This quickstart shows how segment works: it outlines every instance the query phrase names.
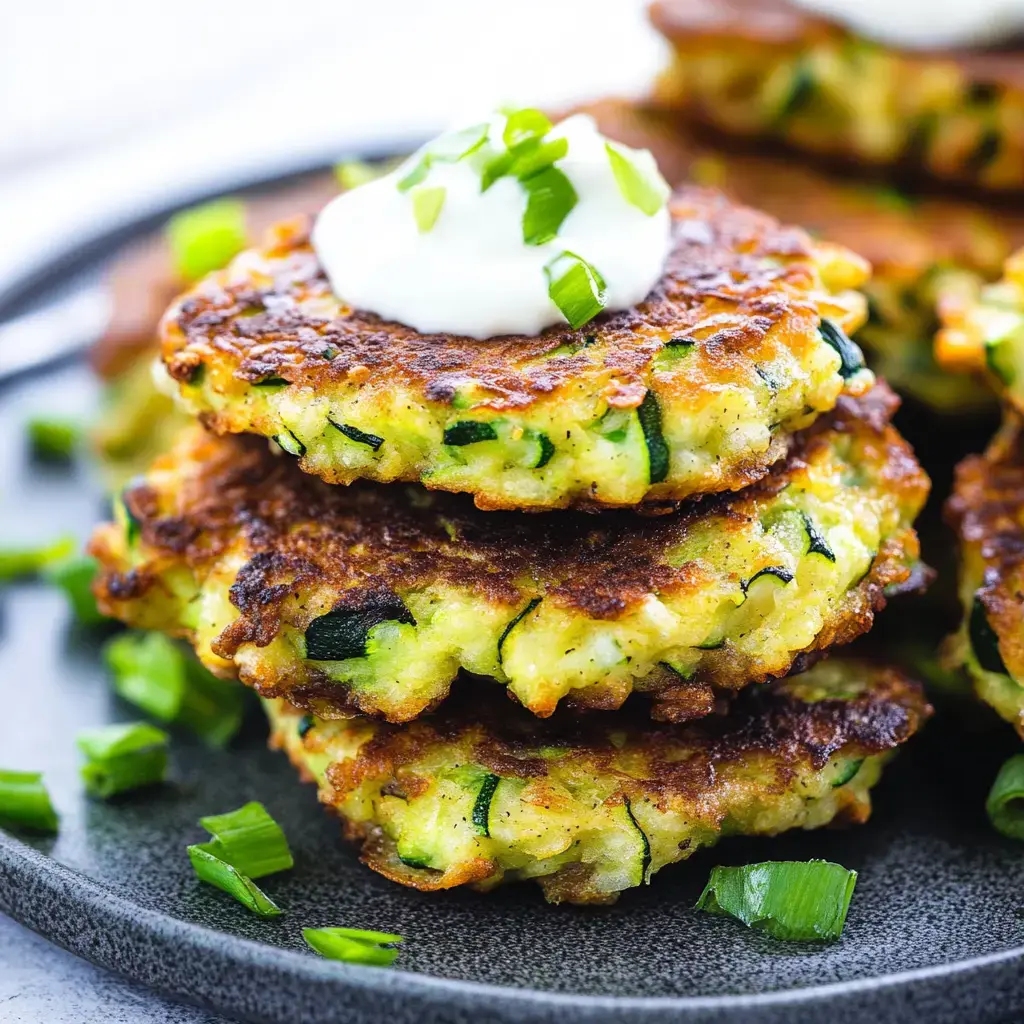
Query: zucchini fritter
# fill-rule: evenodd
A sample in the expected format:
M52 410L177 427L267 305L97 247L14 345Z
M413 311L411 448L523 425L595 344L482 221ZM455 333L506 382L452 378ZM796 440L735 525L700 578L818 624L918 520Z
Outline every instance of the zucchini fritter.
M943 325L935 340L938 361L950 370L983 374L1003 398L1019 411L1024 413L1024 248L1007 259L1003 280L980 289L951 292L943 297L940 307Z
M115 263L106 281L113 302L110 323L88 354L92 368L104 383L103 404L98 422L92 432L92 441L111 486L120 487L128 478L145 470L156 455L166 451L189 418L156 385L151 367L159 352L158 329L160 320L169 303L188 285L177 273L169 246L163 234L150 237L126 250ZM271 224L297 210L315 212L338 193L338 185L332 174L311 177L297 186L273 188L269 193L246 198L246 226L250 238L260 238Z
M960 589L965 618L959 632L950 639L947 652L951 666L964 666L972 678L976 693L1024 736L1024 434L1020 417L1009 412L1003 426L984 455L968 457L957 469L954 491L946 506L947 519L960 535Z
M163 362L186 404L216 433L250 432L273 438L307 470L333 484L359 479L419 481L432 489L471 492L482 509L626 506L743 488L784 456L790 436L833 407L840 393L862 394L874 379L846 334L865 319L864 297L853 290L867 278L867 264L840 247L819 248L802 232L749 209L732 206L716 193L689 188L671 201L676 241L662 280L645 302L633 310L601 316L579 331L553 326L536 337L473 339L420 333L346 306L333 293L308 242L308 219L281 225L263 250L247 251L178 300L163 319Z
M990 391L972 376L947 372L935 360L932 343L939 328L939 305L957 295L975 295L986 282L996 281L1012 248L1024 243L1024 216L966 201L907 196L893 188L874 186L767 155L733 152L711 145L691 128L663 113L626 101L609 100L585 107L603 133L636 148L652 150L666 179L673 184L689 179L702 186L719 188L736 201L763 210L785 223L801 223L816 237L841 244L869 260L873 276L862 287L868 301L868 320L857 336L875 372L897 390L947 414L976 411L994 404Z
M658 102L733 134L777 138L803 150L840 157L850 162L902 166L940 178L1000 190L1024 190L1024 49L932 51L897 50L866 39L785 0L657 0L651 10L654 23L672 45L675 57L656 85Z
M834 411L797 437L789 457L740 495L710 497L663 516L642 517L632 512L523 514L479 512L465 496L436 494L411 485L333 487L299 471L292 457L272 454L261 439L211 436L196 426L125 495L118 522L99 527L91 547L103 566L97 592L104 612L137 626L188 637L209 669L329 718L364 712L397 721L412 719L444 698L459 669L498 681L536 715L547 716L563 698L580 707L617 708L634 688L656 698L656 715L673 721L708 713L715 703L710 687L734 689L786 673L799 656L849 641L869 629L887 590L917 582L918 543L912 524L928 493L928 479L888 420L899 400L882 384L860 399L843 397Z
M649 881L655 872L728 835L773 835L791 828L814 829L835 821L864 822L871 812L869 792L891 752L915 733L930 712L920 688L893 670L835 658L806 673L741 693L729 713L678 726L654 726L624 714L612 724L596 718L539 722L500 703L479 700L408 725L391 726L361 718L344 722L316 720L280 700L266 702L274 744L283 747L304 778L318 783L321 801L342 815L348 837L361 843L365 863L390 879L426 891L466 884L485 890L502 883L536 877L550 902L607 903L623 890Z

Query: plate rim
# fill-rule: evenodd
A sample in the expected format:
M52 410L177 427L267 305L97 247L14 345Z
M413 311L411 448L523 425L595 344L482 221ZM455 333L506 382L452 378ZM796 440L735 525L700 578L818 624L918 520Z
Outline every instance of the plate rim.
M220 1012L241 1013L249 1020L279 1019L253 1014L235 1000L220 1001L215 994L164 986L149 976L125 971L115 955L116 946L97 946L89 940L92 931L117 932L127 926L193 957L214 958L237 964L240 950L248 966L279 983L286 977L301 984L315 998L342 987L375 995L388 988L406 1000L415 1000L417 1012L439 1011L432 1019L442 1020L445 1008L503 1011L494 1021L548 1020L530 1011L552 1010L562 1019L600 1020L606 1011L629 1015L628 1020L650 1022L679 1020L682 1013L692 1020L794 1021L793 1011L829 1004L838 1021L843 1020L850 1001L865 995L886 1000L906 988L1010 968L1019 983L1024 947L907 971L770 992L705 996L605 996L554 992L431 975L399 968L382 969L338 962L225 933L136 904L105 886L0 829L0 910L72 953L161 991ZM73 907L58 938L46 927L51 915L32 910L39 887L52 897L63 897L62 908ZM73 934L76 915L90 915L89 928ZM925 1008L917 992L911 999L918 1012ZM584 1017L566 1018L566 1011L583 1011ZM177 963L176 969L195 967L195 963Z

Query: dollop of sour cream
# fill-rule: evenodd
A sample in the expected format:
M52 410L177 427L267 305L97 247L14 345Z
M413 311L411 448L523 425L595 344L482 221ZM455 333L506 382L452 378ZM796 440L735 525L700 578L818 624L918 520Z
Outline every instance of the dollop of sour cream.
M796 0L798 5L845 25L859 34L882 42L910 49L962 48L1004 41L1024 32L1024 3L1020 0L883 0Z
M498 115L444 135L423 147L393 172L338 196L319 214L311 241L335 294L347 304L405 324L422 333L448 333L481 339L506 334L533 335L550 325L567 322L578 327L601 311L630 308L645 299L661 276L672 240L667 186L651 154L608 142L589 115L575 115L554 126L537 110Z

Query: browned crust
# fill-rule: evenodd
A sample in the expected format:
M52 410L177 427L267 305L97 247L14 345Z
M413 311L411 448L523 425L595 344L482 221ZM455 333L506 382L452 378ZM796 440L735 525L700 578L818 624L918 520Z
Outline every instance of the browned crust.
M153 235L126 250L115 263L107 279L112 301L111 319L104 333L89 352L90 361L97 374L106 379L112 379L125 372L140 356L147 355L151 358L156 345L160 320L167 307L186 285L175 272L170 252L162 235ZM251 238L259 238L272 223L298 211L315 213L339 191L333 175L321 174L291 186L274 188L270 193L245 198L247 227Z
M970 456L957 466L953 492L945 507L947 521L958 533L968 552L977 556L983 567L983 579L976 595L985 608L989 623L998 636L1000 655L1015 678L1024 680L1024 520L1024 425L1019 415L1008 412L1004 424L984 455Z
M551 763L536 752L543 747L564 747L558 762L577 775L617 779L618 787L607 801L652 801L660 808L701 805L714 789L718 776L728 765L758 766L758 784L767 793L783 793L800 771L819 771L837 754L854 757L880 754L903 744L932 713L920 686L895 669L853 664L871 678L870 687L858 697L807 702L788 692L785 680L738 694L729 711L680 726L656 726L625 710L610 728L595 717L576 718L564 713L542 722L496 698L459 694L438 714L404 726L381 725L352 761L330 765L323 800L336 807L366 782L411 797L423 783L414 766L438 746L503 778L524 779L541 785ZM395 882L430 891L467 883L483 883L495 873L494 864L483 858L444 873L410 868L399 861L392 842L375 826L347 823L346 837L363 844L363 861ZM589 897L585 866L549 880L548 899ZM629 752L630 772L620 770L624 750ZM850 808L850 818L863 818L867 810ZM293 751L292 762L304 770L298 749Z
M205 358L227 366L239 385L274 376L318 392L346 382L368 389L401 386L432 402L449 403L460 383L477 381L480 407L501 411L526 407L590 373L611 405L630 409L641 404L665 337L684 336L722 303L745 324L704 338L685 375L660 375L657 390L683 402L714 387L746 380L757 361L770 358L778 346L812 344L819 317L812 295L814 245L802 230L783 226L770 216L729 203L717 192L688 187L671 201L676 240L663 278L645 302L631 310L601 316L579 331L555 326L534 337L510 336L480 340L447 335L422 335L405 326L341 305L333 320L312 319L294 310L295 301L330 297L331 289L308 242L309 221L300 222L270 251L277 278L264 288L210 278L169 311L162 328L163 359L172 377L188 382ZM229 430L230 417L211 413L204 420L214 430ZM544 358L562 345L574 353Z
M784 0L658 0L650 6L650 15L656 28L671 41L689 45L698 40L740 42L773 47L800 48L825 40L850 38L855 35L842 26ZM956 64L972 80L1024 90L1024 45L1017 41L997 48L912 50L889 47L909 62L924 63L939 62Z
M875 282L888 276L909 282L941 263L962 267L996 278L1005 259L1016 246L1024 245L1024 216L1009 210L994 211L979 203L922 197L901 204L880 188L780 158L711 146L692 128L671 115L624 100L605 100L580 109L594 117L602 132L633 147L650 149L666 179L674 185L687 178L719 188L737 202L767 211L784 223L800 223L819 236L847 247L872 263Z
M231 596L242 616L220 643L221 653L229 658L242 642L268 643L276 631L279 604L300 588L319 582L344 593L339 606L363 607L372 602L393 602L396 590L435 580L472 588L485 599L514 605L529 596L523 588L525 579L546 580L545 599L595 619L618 619L652 593L684 593L703 584L702 570L693 562L675 568L660 561L662 552L680 543L693 522L715 514L740 526L757 513L758 502L779 492L840 434L852 435L862 459L884 467L883 476L893 493L913 506L927 491L927 481L909 446L888 423L899 401L884 384L860 399L842 397L836 409L798 436L787 459L742 494L709 496L668 515L641 518L630 512L537 514L479 513L468 497L367 483L335 488L299 471L291 459L272 455L264 441L243 436L217 437L196 432L187 437L182 448L156 461L157 472L187 458L192 466L178 495L161 495L143 481L128 488L124 496L153 562L182 560L201 577L242 533L250 559L238 574ZM863 588L866 606L878 605L881 588L905 578L916 547L909 536L895 537L878 555ZM153 580L146 570L124 573L109 570L100 579L99 597L108 609L143 596ZM861 627L837 627L836 636L861 631Z

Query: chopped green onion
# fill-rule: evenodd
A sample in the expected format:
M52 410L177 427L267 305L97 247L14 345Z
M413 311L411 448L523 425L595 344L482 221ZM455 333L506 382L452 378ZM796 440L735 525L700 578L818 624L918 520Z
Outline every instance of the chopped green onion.
M994 828L1005 836L1016 839L1024 839L1024 754L1018 754L1007 760L1002 766L994 782L986 802L986 810Z
M283 912L253 881L241 873L234 867L221 859L209 849L210 844L190 845L187 849L193 867L198 878L228 893L253 912L263 917L279 916Z
M543 137L552 127L552 123L548 117L537 109L525 108L508 114L502 137L503 141L509 150L525 142Z
M36 417L28 420L27 427L29 445L32 455L40 461L57 462L67 462L72 458L82 435L82 428L80 422L69 419Z
M429 154L424 154L419 160L409 173L399 180L397 187L400 192L404 192L422 183L426 178L430 168L430 161Z
M611 142L606 142L606 149L614 177L623 196L627 202L636 207L648 216L652 216L660 210L669 195L669 188L656 172L645 172L640 166L637 157L641 155Z
M342 162L334 166L334 175L339 185L346 190L351 190L381 177L384 172L384 167L357 160Z
M137 722L87 730L80 733L76 740L79 749L88 759L81 772L87 791L98 797L107 798L119 793L164 781L167 769L169 737L165 732L147 723Z
M578 201L577 193L566 175L554 166L550 166L522 180L522 185L527 193L527 204L523 219L523 242L528 245L542 245L556 237L561 226Z
M40 773L0 770L0 821L42 832L56 832L58 828L58 816L54 810Z
M400 935L372 931L344 928L304 928L302 933L305 940L310 947L328 959L373 966L391 966L401 952L396 947L404 941Z
M234 736L241 724L243 709L241 688L234 684L218 679L167 637L157 632L141 633L130 632L113 638L105 648L106 661L113 674L115 690L123 698L163 721L181 722L211 745L223 746Z
M605 281L597 270L576 254L565 251L548 263L544 268L550 297L574 330L581 327L598 315L606 305Z
M444 205L447 190L443 187L420 187L411 192L413 211L419 233L428 233L434 226Z
M408 173L397 182L398 191L405 192L423 182L434 163L454 163L469 155L485 144L489 127L488 123L481 123L461 130L443 135L428 144L416 157L416 162Z
M568 151L568 140L564 138L558 138L548 142L520 147L513 155L514 157L508 172L522 181L543 170L567 155Z
M187 281L194 281L226 265L228 261L245 247L247 240L244 203L237 199L225 198L209 202L178 213L169 220L165 232L177 273Z
M82 555L66 559L51 566L45 570L44 577L46 581L64 591L75 618L83 625L94 626L109 621L99 610L92 589L92 585L98 570L98 564L92 556Z
M778 939L807 941L840 939L857 877L856 872L822 859L805 862L768 862L736 867L715 867L695 907L711 913L731 916Z
M213 837L212 841L203 847L250 879L293 868L294 862L284 832L259 802L250 802L232 812L200 818L200 823Z
M68 558L75 552L77 545L75 538L70 536L63 536L56 541L46 546L33 548L0 548L0 583L26 577L36 576L47 568Z

